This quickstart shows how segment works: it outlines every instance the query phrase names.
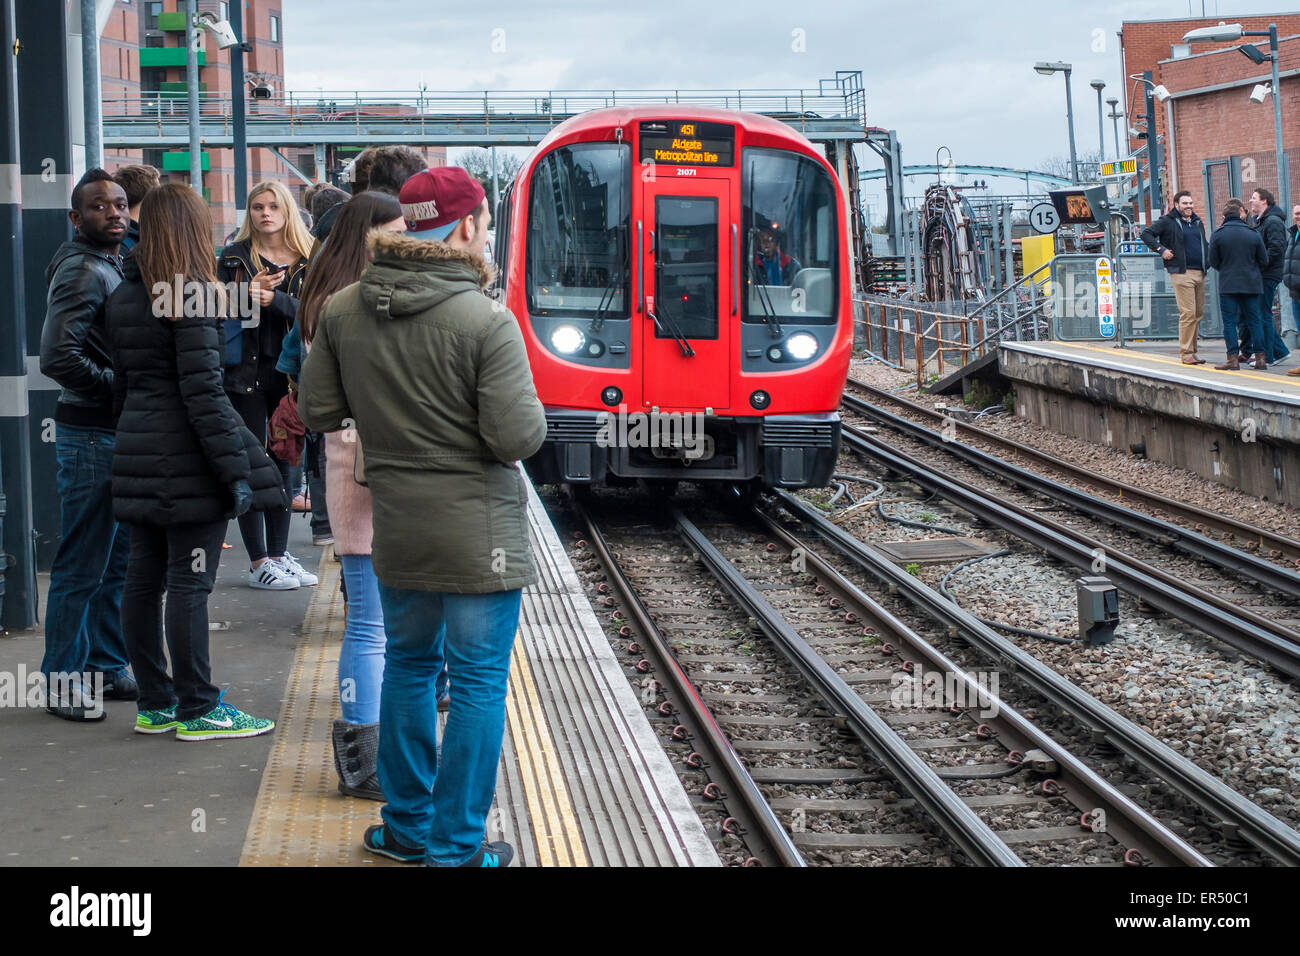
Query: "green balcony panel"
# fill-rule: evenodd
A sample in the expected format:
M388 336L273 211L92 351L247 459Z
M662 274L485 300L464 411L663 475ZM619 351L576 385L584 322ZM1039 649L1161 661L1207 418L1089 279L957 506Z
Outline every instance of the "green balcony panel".
M158 15L158 29L170 32L185 32L186 28L186 15L184 11L178 12L163 12Z
M183 45L178 47L146 48L139 48L140 68L186 67L186 49ZM205 51L198 51L197 61L200 67L205 66Z
M189 173L190 168L190 153L186 151L170 151L163 154L163 170ZM210 169L210 154L205 151L201 155L201 169L206 172Z
M185 98L188 94L188 83L183 81L164 81L159 83L158 96L165 98ZM207 83L200 82L199 87L201 93L206 93L207 89Z

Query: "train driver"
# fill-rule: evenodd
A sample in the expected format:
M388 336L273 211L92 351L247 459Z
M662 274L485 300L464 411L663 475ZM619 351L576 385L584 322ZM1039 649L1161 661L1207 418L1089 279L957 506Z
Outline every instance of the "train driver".
M802 267L798 260L781 251L779 225L769 220L761 220L756 227L758 249L754 259L754 269L760 279L765 279L768 285L789 286Z

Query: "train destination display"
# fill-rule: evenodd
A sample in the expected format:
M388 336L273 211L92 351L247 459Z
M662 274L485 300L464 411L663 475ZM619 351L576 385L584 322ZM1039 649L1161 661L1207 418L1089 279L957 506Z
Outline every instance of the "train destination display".
M642 121L640 125L640 161L678 165L709 166L732 166L734 161L735 129L731 124L685 121Z

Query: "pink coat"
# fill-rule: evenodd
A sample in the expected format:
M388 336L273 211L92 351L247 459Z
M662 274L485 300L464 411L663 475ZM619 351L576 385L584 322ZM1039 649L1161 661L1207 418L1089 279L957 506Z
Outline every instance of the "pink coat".
M354 481L354 469L359 443L353 430L326 433L325 439L326 471L326 504L336 555L370 555L372 550L373 528L372 499L370 489ZM304 348L310 352L310 344Z
M373 532L372 496L369 489L357 483L353 476L358 444L354 430L328 433L325 437L326 471L326 503L336 555L371 555ZM355 439L348 442L345 437Z

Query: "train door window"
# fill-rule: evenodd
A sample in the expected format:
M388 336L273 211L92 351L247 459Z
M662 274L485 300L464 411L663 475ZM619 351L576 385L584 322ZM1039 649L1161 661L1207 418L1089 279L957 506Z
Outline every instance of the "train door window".
M528 308L533 315L589 317L593 320L630 319L630 147L625 144L578 144L554 149L538 162L530 179L526 267Z
M827 171L812 159L786 150L747 148L742 155L742 226L745 231L744 249L743 320L760 324L774 318L793 323L834 323L838 274L838 213L835 187Z
M655 289L657 309L667 322L655 329L656 338L674 337L674 329L687 340L713 340L718 338L718 201L713 198L658 196L655 200Z

